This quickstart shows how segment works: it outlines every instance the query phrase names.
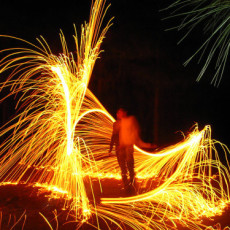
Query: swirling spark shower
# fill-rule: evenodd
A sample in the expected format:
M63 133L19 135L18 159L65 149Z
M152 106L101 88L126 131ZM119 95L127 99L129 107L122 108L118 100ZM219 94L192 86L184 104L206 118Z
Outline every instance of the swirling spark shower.
M76 55L68 51L64 35L60 33L61 42L63 49L63 53L57 56L52 53L44 38L37 39L41 45L37 46L21 39L4 36L24 43L27 48L11 48L0 51L5 55L0 64L0 73L10 73L6 81L1 84L1 90L10 89L8 94L2 101L13 95L19 97L17 106L19 114L1 128L0 135L6 139L0 146L0 177L1 183L25 183L31 186L38 186L46 190L52 190L52 197L57 197L65 199L64 208L75 212L76 221L89 221L96 215L98 221L96 228L100 229L101 222L107 223L108 229L110 223L123 230L125 225L135 229L170 229L179 223L192 229L201 229L200 217L211 217L222 213L229 202L229 165L221 163L216 147L216 143L220 145L227 158L228 152L227 147L211 139L211 128L207 125L201 132L196 125L193 131L179 143L153 153L148 153L135 146L135 157L136 171L139 185L146 190L139 190L135 196L118 198L103 198L98 202L93 194L93 202L88 198L85 183L86 178L94 195L92 178L97 178L102 191L104 185L100 180L104 178L114 178L120 180L119 166L115 157L104 157L108 149L114 119L90 90L88 86L95 62L100 54L100 47L107 31L111 25L111 19L104 29L100 29L107 9L104 0L95 0L91 9L89 23L82 26L80 41L75 33L74 39L76 44ZM150 186L154 180L158 183L158 187Z

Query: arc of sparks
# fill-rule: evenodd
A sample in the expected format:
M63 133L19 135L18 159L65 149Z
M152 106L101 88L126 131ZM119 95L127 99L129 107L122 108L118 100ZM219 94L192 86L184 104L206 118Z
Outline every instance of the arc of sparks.
M72 207L76 212L76 216L80 216L82 211L84 218L88 218L90 208L83 181L82 165L86 158L82 155L90 153L82 140L75 137L75 122L84 110L84 106L82 107L88 83L96 60L100 52L100 46L108 29L111 25L111 19L108 23L105 28L101 31L101 23L107 9L104 0L95 0L92 5L89 23L82 26L81 39L79 44L77 34L73 37L76 43L77 55L77 61L75 62L73 55L69 53L63 33L61 32L60 36L63 49L63 54L59 56L52 55L50 48L42 36L42 40L38 40L42 47L42 49L28 42L25 42L38 50L18 48L4 50L1 52L12 52L1 60L0 66L1 72L15 68L17 70L12 72L7 81L1 85L1 90L5 87L12 86L12 91L8 96L12 95L24 90L24 94L20 100L26 100L24 104L27 108L15 118L16 123L2 131L1 136L14 129L13 133L1 146L1 155L4 156L1 162L2 169L0 173L1 178L6 176L5 180L15 181L20 182L28 170L28 166L34 166L37 168L45 168L44 172L37 178L38 173L35 171L25 180L40 183L47 183L49 187L58 188L63 191L67 191L68 196L73 198L73 204L66 203L66 207ZM51 166L54 171L54 175L48 170ZM43 143L45 136L50 140ZM11 79L17 76L16 81ZM29 153L34 151L35 156ZM13 170L7 174L11 168ZM39 78L35 77L40 74ZM21 53L22 57L18 57ZM43 112L41 108L45 108Z

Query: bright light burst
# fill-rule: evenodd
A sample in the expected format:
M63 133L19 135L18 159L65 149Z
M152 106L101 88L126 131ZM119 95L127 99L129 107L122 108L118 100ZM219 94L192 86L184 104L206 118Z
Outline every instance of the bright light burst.
M12 70L7 80L1 84L1 90L8 87L12 90L6 97L13 95L20 95L17 106L21 112L12 120L1 128L0 136L9 135L0 146L0 178L3 183L25 183L51 190L53 197L61 197L66 200L64 208L75 211L77 221L90 221L90 217L95 214L99 220L96 227L100 230L100 223L105 222L109 228L110 221L122 230L124 224L134 229L170 229L178 223L193 229L199 229L202 225L200 217L211 217L221 213L229 202L229 165L223 165L219 159L215 141L211 140L211 130L208 125L201 131L196 127L182 142L154 153L148 153L136 147L135 152L136 171L138 179L145 188L145 192L137 191L137 195L131 197L115 198L102 198L100 203L96 203L95 198L92 203L87 196L84 181L87 178L91 184L92 195L93 191L92 178L113 178L120 179L119 167L115 157L103 158L107 152L112 131L113 118L88 88L89 82L95 62L100 53L100 46L111 23L111 20L102 31L100 27L106 11L104 0L96 0L92 5L89 23L82 27L80 43L77 38L77 32L74 37L76 44L77 57L68 51L64 36L60 34L63 49L63 53L58 56L53 55L49 47L43 38L38 40L42 48L25 41L31 48L13 48L0 51L8 54L0 61L0 72ZM223 145L219 143L222 147L223 152L227 155L229 150ZM156 180L159 186L155 188L150 184Z

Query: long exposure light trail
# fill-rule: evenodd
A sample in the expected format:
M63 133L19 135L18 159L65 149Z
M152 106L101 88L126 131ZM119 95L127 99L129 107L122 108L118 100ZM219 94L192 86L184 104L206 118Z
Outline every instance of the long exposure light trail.
M60 68L58 67L51 67L52 71L56 72L59 77L60 78L64 89L65 95L66 106L67 112L67 119L66 117L67 123L67 129L66 127L67 133L67 155L70 155L72 153L73 145L73 137L71 123L71 111L70 94L68 89L68 85L66 83ZM64 75L66 75L65 72Z
M0 84L0 90L10 89L9 94L1 99L1 102L12 95L19 96L17 106L19 113L10 121L1 127L0 136L5 138L0 145L0 185L17 184L21 183L51 191L51 198L61 198L65 200L63 208L75 212L76 222L90 222L92 218L96 216L97 222L95 228L100 229L100 225L103 221L110 230L109 223L116 225L118 229L124 229L126 225L135 230L158 229L171 229L179 223L190 229L200 229L204 227L200 221L202 217L211 217L221 214L229 202L229 180L228 147L211 139L211 126L206 126L200 131L197 125L180 143L149 153L135 146L135 159L137 183L136 194L129 197L100 197L100 201L95 197L93 179L96 179L102 192L106 185L102 181L106 179L121 180L120 171L116 156L107 157L107 152L110 141L114 119L107 111L93 93L88 88L89 81L96 61L100 53L100 46L110 25L111 21L101 30L102 21L107 10L104 0L95 0L91 9L89 23L82 26L80 42L76 34L74 38L76 45L76 56L69 52L67 46L64 35L60 34L63 53L57 56L52 53L46 41L42 38L38 40L41 48L22 39L14 38L23 43L32 48L11 48L0 51L6 56L0 61L0 74L11 72L6 81ZM226 166L220 161L216 146L219 144L226 157ZM87 193L92 193L92 198L88 197Z

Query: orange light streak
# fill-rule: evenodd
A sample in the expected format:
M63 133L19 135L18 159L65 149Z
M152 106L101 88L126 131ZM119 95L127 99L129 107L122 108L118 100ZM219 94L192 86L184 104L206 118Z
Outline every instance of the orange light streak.
M65 72L63 75L60 67L56 67L52 66L51 69L52 71L56 72L59 77L60 78L64 89L65 95L66 106L67 112L67 119L66 117L67 123L67 128L66 126L67 134L67 151L66 151L68 156L72 153L74 137L73 139L73 130L71 126L71 110L70 95L69 91L68 86L66 83L64 77L62 76L67 74Z

